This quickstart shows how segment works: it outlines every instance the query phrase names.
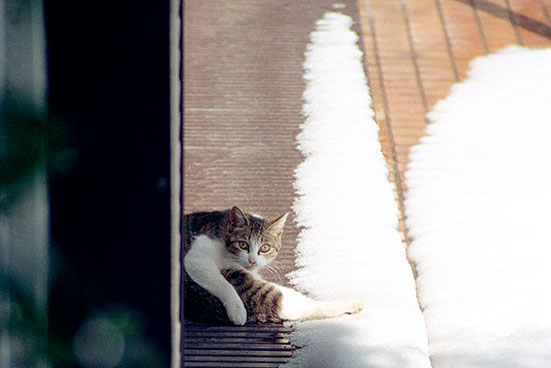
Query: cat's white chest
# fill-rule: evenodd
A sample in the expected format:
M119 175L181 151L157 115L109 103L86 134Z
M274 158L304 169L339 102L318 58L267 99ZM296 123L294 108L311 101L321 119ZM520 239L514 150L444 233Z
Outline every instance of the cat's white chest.
M225 244L224 244L219 240L212 239L205 235L198 235L192 242L191 247L185 258L190 257L200 262L201 260L214 263L218 267L220 271L226 269L231 268L236 264L228 255Z

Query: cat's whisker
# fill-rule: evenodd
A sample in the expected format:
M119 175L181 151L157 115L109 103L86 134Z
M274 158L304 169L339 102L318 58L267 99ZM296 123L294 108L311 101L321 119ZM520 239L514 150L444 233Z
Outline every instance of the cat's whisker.
M268 266L266 266L262 269L264 270L270 274L273 275L273 270Z
M279 268L284 266L284 264L280 262L272 262L270 265L270 267L277 271Z
M262 268L262 272L263 271L271 276L273 274L271 269L267 266L265 266Z
M232 275L235 271L235 269L232 269L224 271L224 274L226 278Z
M277 268L282 266L283 264L281 262L273 261L268 265L273 269L277 269Z
M224 274L226 278L230 276L238 270L237 268L230 268L232 269L228 269L223 272L223 274Z
M276 275L274 274L272 270L266 269L266 271L271 278L275 278Z
M280 282L284 282L283 281L276 268L270 266L266 266L265 269L271 273L272 275L277 276Z
M276 267L274 267L274 263L276 262L273 262L268 266L272 269L277 272L278 272L278 268L282 266L284 265L280 262L277 262L278 266Z

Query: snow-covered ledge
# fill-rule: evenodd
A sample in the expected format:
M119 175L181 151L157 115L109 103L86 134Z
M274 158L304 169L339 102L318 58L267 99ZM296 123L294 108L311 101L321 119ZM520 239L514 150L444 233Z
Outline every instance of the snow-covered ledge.
M530 50L512 46L492 55L473 60L467 80L454 86L450 95L437 104L429 116L431 122L421 143L412 149L406 180L408 191L406 207L410 236L414 239L409 248L409 256L417 264L419 297L426 321L433 367L551 367L551 239L549 235L549 225L551 202L551 50Z
M291 282L299 289L318 299L363 299L366 308L358 315L298 324L291 338L291 342L301 347L290 362L288 367L430 367L424 321L416 297L415 283L397 227L398 213L391 185L388 181L388 171L378 139L378 127L373 117L370 95L362 61L362 54L357 45L358 37L350 28L353 22L350 17L331 11L317 22L305 55L304 125L296 140L305 160L297 167L295 187L298 195L294 208L298 225L304 228L299 236L297 250L297 271L289 275Z

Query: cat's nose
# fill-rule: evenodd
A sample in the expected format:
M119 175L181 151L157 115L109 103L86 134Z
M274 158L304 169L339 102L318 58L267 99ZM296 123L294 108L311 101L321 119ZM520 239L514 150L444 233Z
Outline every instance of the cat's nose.
M248 261L250 266L252 266L256 264L256 260L252 258L249 258Z

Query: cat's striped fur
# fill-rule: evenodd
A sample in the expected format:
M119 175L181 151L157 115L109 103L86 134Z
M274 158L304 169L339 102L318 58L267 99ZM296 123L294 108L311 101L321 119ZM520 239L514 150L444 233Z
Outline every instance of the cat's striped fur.
M245 212L234 206L231 210L193 213L184 216L184 284L185 318L206 322L243 324L247 322L276 322L284 320L301 320L332 317L348 313L358 313L363 307L363 302L321 302L315 301L291 289L262 280L257 273L258 269L268 265L277 255L281 247L281 236L286 214L270 221Z
M233 285L245 307L247 314L247 323L262 322L282 322L281 314L282 294L275 285L260 279L255 278L252 274L244 270L237 270L232 272L228 271L223 272L229 283ZM184 297L185 305L184 307L186 319L209 323L224 324L230 324L226 311L220 300L195 283L186 274Z
M277 322L281 321L282 303L283 295L281 291L273 284L265 281L244 270L238 270L233 272L226 272L225 277L235 288L244 304L247 312L249 322Z

